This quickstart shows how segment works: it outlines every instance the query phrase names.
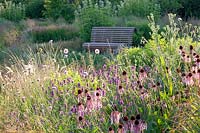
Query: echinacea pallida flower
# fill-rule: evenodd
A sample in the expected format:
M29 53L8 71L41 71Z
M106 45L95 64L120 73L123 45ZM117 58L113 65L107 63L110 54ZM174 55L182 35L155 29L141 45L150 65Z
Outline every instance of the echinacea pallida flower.
M117 111L112 111L111 114L110 119L111 117L111 124L115 123L113 124L119 124L120 117L121 113Z

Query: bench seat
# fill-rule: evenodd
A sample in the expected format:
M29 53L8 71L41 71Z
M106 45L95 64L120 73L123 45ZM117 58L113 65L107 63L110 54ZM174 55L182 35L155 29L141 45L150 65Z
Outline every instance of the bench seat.
M89 42L83 43L83 47L89 50L99 48L97 49L101 49L104 51L106 51L110 49L114 50L121 49L119 48L130 46L132 43L133 34L135 31L135 27L93 27L91 33L91 42Z
M110 43L96 42L87 42L83 44L84 49L85 48L90 48L88 49L93 48L91 49L96 48L105 48L103 47L112 48L119 48L127 46L125 43Z

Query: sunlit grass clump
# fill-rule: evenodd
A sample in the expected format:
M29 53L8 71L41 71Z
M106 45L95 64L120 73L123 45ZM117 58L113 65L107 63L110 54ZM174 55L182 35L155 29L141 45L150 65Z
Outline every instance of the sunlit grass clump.
M199 132L200 119L199 121L200 113L199 108L200 98L200 44L198 40L198 32L192 29L193 34L187 33L183 34L185 31L175 24L171 15L170 24L164 28L164 32L159 33L159 28L150 17L150 26L153 32L152 39L148 41L145 47L138 50L126 49L117 55L117 59L114 55L108 56L103 56L100 50L95 50L94 54L77 54L67 49L56 49L52 47L43 47L34 52L30 50L25 59L12 55L9 65L2 66L0 80L1 84L0 89L0 128L3 132L7 130L22 131L49 132L107 132L112 133L116 132L121 133L132 132L130 133L151 132L167 132L171 131L184 132ZM139 56L135 55L134 51L140 51ZM151 58L146 57L151 53Z

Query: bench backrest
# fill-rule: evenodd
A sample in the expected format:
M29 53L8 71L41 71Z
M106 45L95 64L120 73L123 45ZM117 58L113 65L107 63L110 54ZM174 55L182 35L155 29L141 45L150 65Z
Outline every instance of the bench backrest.
M135 32L135 28L133 27L93 27L91 35L91 42L97 42L114 43L125 43L129 45L132 44L133 33Z

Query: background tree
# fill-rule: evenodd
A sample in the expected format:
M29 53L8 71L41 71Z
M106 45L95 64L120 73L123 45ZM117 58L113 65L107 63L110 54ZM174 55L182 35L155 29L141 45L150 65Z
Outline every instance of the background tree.
M63 17L67 22L71 23L74 19L75 15L74 17L74 4L69 0L45 0L44 2L44 6L45 10L44 11L44 15L47 17L53 18L55 20L61 17Z

